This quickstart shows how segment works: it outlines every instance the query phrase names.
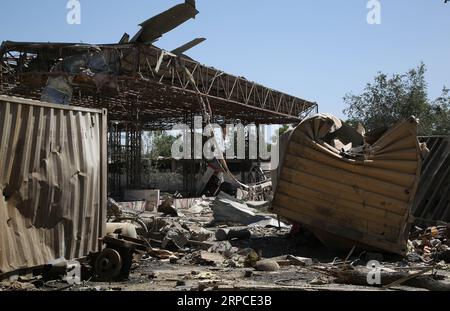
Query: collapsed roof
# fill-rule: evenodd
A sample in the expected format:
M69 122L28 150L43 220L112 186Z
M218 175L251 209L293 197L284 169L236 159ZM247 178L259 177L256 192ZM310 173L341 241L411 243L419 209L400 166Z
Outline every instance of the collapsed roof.
M191 1L176 6L142 23L142 28L130 41L128 34L124 35L118 44L98 44L14 42L8 41L2 43L0 54L0 93L93 108L108 108L110 119L117 120L138 121L152 128L170 128L171 124L182 123L186 116L203 113L205 108L200 105L200 98L205 99L210 106L214 122L234 122L270 124L298 123L317 108L316 103L285 94L211 67L207 67L184 55L187 50L204 41L204 38L197 38L170 52L165 51L151 44L165 33L195 16L198 12L195 7L195 1Z

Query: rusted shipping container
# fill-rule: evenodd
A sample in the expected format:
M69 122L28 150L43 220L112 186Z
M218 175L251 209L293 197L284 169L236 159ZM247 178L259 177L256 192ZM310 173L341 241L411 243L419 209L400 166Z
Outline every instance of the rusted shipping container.
M51 260L62 257L69 259L77 258L99 249L98 238L104 235L106 219L107 181L107 145L107 111L49 104L36 101L5 96L0 96L0 189L2 193L0 200L0 273L47 263Z
M294 130L287 148L273 204L273 208L276 213L295 222L303 224L311 230L325 244L333 248L349 251L354 245L368 249L400 254L405 254L410 221L411 206L419 179L421 164L421 152L417 137L417 120L412 117L408 120L393 127L369 143L362 135L331 115L318 115L305 120Z

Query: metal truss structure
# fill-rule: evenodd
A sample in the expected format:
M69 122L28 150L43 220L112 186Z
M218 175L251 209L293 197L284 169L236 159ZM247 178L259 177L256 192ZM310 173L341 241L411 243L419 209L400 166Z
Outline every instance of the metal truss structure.
M2 81L1 92L13 95L38 98L49 76L60 74L71 75L67 72L57 72L51 71L57 60L84 53L93 47L121 55L118 73L113 77L117 79L118 89L112 92L100 91L92 86L81 85L74 86L73 104L95 108L107 108L111 117L117 120L137 120L157 129L179 121L185 113L202 113L198 97L200 95L208 99L211 105L212 113L216 120L235 122L239 120L244 123L275 124L297 123L318 108L315 103L282 93L247 80L243 77L237 77L211 67L204 66L184 55L177 56L151 45L137 44L115 45L94 45L39 43L24 43L4 42L1 49Z
M142 185L141 175L142 167L142 132L150 130L166 130L177 124L192 124L194 115L204 115L205 107L201 105L203 100L208 103L208 111L210 120L221 125L240 122L244 124L296 124L310 114L317 111L317 104L266 87L241 77L231 75L214 68L205 66L184 55L176 55L149 44L138 43L97 45L62 43L20 43L7 41L2 44L0 54L0 94L37 99L41 99L42 91L51 77L60 76L67 77L72 83L73 93L71 105L93 108L107 108L110 122L109 131L109 150L110 192L118 194L123 183L121 179L125 174L126 186L136 188ZM89 55L93 49L105 58L112 69L99 75L115 87L100 86L95 80L66 69L72 65L64 63ZM194 163L186 163L184 170L184 187L186 192L193 189L192 180L195 173Z

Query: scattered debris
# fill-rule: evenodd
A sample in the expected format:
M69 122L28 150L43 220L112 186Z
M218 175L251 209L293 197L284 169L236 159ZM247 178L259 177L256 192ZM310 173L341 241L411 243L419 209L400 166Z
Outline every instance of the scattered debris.
M265 216L256 214L257 211L248 207L245 203L240 203L235 199L228 195L224 193L220 193L215 200L213 205L214 221L217 223L230 223L246 225L264 220L267 218Z
M426 263L444 261L450 264L450 241L449 237L450 229L450 225L444 225L440 226L436 226L430 227L424 230L416 226L411 233L410 238L411 239L408 243L408 252L407 257L409 261L414 262L428 262Z
M0 157L3 164L0 168L0 255L0 274L23 268L44 265L50 261L62 257L70 259L86 256L89 252L98 250L100 244L98 239L105 235L106 179L106 163L102 160L107 158L106 150L103 146L101 137L106 137L106 114L101 110L87 110L83 108L59 106L32 100L0 95L0 111L1 119L0 132L1 140Z
M165 234L164 238L162 241L161 245L163 249L171 248L175 247L177 249L181 249L185 247L188 242L190 235L189 231L184 228L178 223L174 223L174 224L167 227L162 230L162 233Z
M305 232L312 231L323 240L324 234L313 226L297 224L292 227L267 212L269 203L265 201L244 201L222 192L215 198L184 199L165 196L161 204L150 205L151 196L159 191L133 192L137 200L119 203L112 199L108 199L107 210L106 234L101 240L104 245L102 250L79 259L81 266L81 277L68 284L67 274L71 264L63 258L51 261L41 266L0 274L0 290L96 290L120 290L129 286L138 286L135 280L157 289L163 286L180 290L205 290L225 288L280 289L330 289L341 286L365 286L372 288L366 277L372 270L364 265L369 261L380 261L382 281L378 286L385 289L411 287L430 289L448 290L448 265L450 252L448 224L442 224L424 229L412 227L406 260L392 262L388 255L373 251L371 247L365 248L363 252L356 252L356 246L344 259L320 258L327 250L323 249L315 256L298 244L300 234L309 241L312 237ZM346 144L341 146L341 156L348 160L354 150ZM335 146L340 145L336 133L331 141ZM287 185L281 174L279 189ZM116 286L104 286L101 282L117 282ZM282 251L268 256L262 255L278 250ZM242 198L248 199L249 195L240 193ZM398 246L397 242L391 241L391 246ZM345 202L346 198L339 198L338 202ZM382 241L381 250L386 245L386 241ZM389 208L399 207L391 204ZM332 241L328 235L326 241Z
M240 202L235 198L222 192L215 198L212 209L213 209L214 221L216 223L237 224L249 226L267 227L268 226L277 227L280 225L286 227L286 224L280 223L269 214L261 214L258 210L248 207L245 202Z
M369 285L381 287L382 285L384 289L386 289L403 284L414 287L423 288L430 290L443 291L450 291L450 283L440 281L438 276L433 274L427 275L423 274L428 273L434 269L434 267L416 268L411 268L405 271L398 271L393 269L381 268L378 270L379 274L373 284L368 283L368 276L373 275L373 270L366 267L355 267L347 266L349 267L340 268L332 273L336 276L338 282L346 284L358 285L365 286Z
M213 253L205 251L197 251L199 252L194 252L191 256L191 262L195 264L202 265L214 266L218 266L222 265L225 261L225 257L218 253Z
M276 261L272 260L261 260L256 263L255 268L258 271L262 271L271 272L280 270L280 266L279 265Z
M261 212L268 212L270 207L270 202L268 201L247 201L245 202L247 206L253 209L255 209Z
M109 235L101 239L105 246L105 247L100 253L95 256L95 273L98 278L103 281L113 281L127 279L129 275L134 253L145 253L147 250L147 245L142 241L119 235L115 236Z

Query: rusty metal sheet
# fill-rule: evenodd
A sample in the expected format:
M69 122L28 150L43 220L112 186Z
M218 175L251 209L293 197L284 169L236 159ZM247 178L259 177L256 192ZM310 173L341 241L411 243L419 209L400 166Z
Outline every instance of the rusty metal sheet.
M348 142L354 141L353 147L358 146L356 141L357 135L349 135L349 129L339 120L329 115L318 115L305 120L294 130L287 148L273 204L274 211L281 216L305 225L315 233L318 238L331 247L349 251L354 245L370 249L400 254L406 253L407 233L409 226L411 207L419 178L421 165L420 148L417 138L417 121L413 118L399 124L387 131L372 145L366 144L348 150ZM340 131L349 141L342 139L334 147L332 143Z
M0 274L22 268L44 264L53 259L64 257L68 259L78 258L99 249L98 238L104 235L106 219L106 149L107 111L49 104L36 101L4 96L0 96L0 189L2 194L0 198Z
M88 53L90 49L99 48L103 51L110 51L112 57L117 51L122 54L117 82L120 87L117 94L109 87L98 93L92 81L82 85L71 82L73 89L72 105L93 108L107 108L110 120L135 122L135 108L139 105L139 119L149 130L171 129L174 124L184 123L183 117L186 113L201 114L201 107L198 103L196 84L209 99L214 119L234 123L239 119L242 123L277 124L299 123L302 119L317 110L317 103L288 95L248 80L244 77L227 74L220 70L202 65L194 60L181 56L182 66L177 69L173 67L172 57L162 57L166 52L155 46L128 44L124 45L110 44L47 43L17 42L5 41L0 50L0 61L8 71L4 73L0 72L0 93L36 99L40 99L42 90L51 75L48 68L55 68L56 60L70 58L77 55ZM32 68L16 65L21 62L19 55L28 55L28 61L36 65ZM190 83L191 76L186 74L184 67L194 74L195 83ZM125 94L139 94L138 100L130 100ZM132 73L138 69L144 79L137 79ZM160 71L155 75L154 69L161 60ZM114 64L107 61L111 68L116 68ZM204 81L210 81L209 86L205 85ZM251 90L248 92L241 92L241 90Z
M450 137L421 137L420 141L426 144L429 151L423 162L422 173L413 209L413 214L416 218L418 224L423 225L427 225L434 224L439 221L450 223Z
M159 38L164 34L174 29L194 17L200 12L196 10L195 0L187 0L185 3L177 5L151 18L140 24L141 30L132 38L130 42L136 42L149 43L153 42Z

